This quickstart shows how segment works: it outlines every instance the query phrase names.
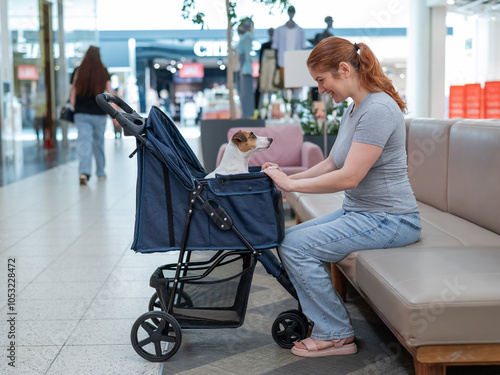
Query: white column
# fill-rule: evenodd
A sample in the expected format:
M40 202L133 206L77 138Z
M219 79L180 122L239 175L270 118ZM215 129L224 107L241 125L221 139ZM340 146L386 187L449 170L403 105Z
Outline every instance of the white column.
M427 95L429 102L429 116L435 118L446 118L446 110L445 99L446 95L445 90L445 47L447 31L446 22L446 6L436 6L431 8L431 22L429 71L430 69L429 95Z
M445 59L446 23L446 2L442 0L410 0L410 17L408 31L408 42L410 47L407 65L407 97L409 117L428 117L445 118Z
M14 86L13 88L14 77L11 44L11 40L8 25L8 1L0 1L0 86L0 117L0 151L1 153L0 158L14 158L14 137L15 129L14 124L13 101L13 96Z
M425 1L415 0L410 0L409 8L410 12L408 31L407 34L409 47L409 52L407 64L407 94L408 116L412 118L421 117L429 117L429 103L428 99L430 76L429 66L430 58L430 48L429 44L430 36L430 10Z
M500 45L500 19L496 18L495 20L491 19L489 20L488 37L488 68L486 76L486 81L500 81L500 48L497 47Z

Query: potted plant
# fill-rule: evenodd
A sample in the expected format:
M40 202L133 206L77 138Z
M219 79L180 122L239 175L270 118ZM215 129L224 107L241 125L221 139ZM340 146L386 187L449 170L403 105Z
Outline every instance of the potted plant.
M316 144L320 146L326 156L330 150L334 143L337 135L341 119L348 105L347 100L337 104L332 101L324 102L313 101L311 98L304 100L292 100L292 104L297 109L296 113L299 118L304 135L304 141L308 141Z

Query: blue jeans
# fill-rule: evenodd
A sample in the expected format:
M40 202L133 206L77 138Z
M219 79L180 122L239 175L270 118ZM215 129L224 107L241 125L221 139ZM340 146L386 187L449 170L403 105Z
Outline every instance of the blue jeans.
M92 155L94 155L96 163L96 175L99 177L104 177L105 175L104 169L105 165L104 138L105 129L106 127L107 115L100 115L81 113L76 113L74 116L74 120L78 130L77 148L77 152L79 160L79 173L82 174L91 175L92 163Z
M360 250L376 249L407 246L417 241L421 231L419 213L400 215L395 215L383 213L347 212L341 209L331 213L295 226L288 229L279 249L279 253L283 264L297 292L303 312L314 324L311 338L319 340L328 340L345 338L353 336L354 332L349 320L349 315L341 298L333 287L330 276L323 266L323 262L338 262L352 252Z

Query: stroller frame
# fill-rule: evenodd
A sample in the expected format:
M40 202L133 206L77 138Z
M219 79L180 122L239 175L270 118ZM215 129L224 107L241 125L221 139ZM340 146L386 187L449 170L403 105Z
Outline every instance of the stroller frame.
M202 197L203 190L208 187L208 182L193 177L194 189L189 192L187 212L177 263L168 264L157 268L150 279L150 286L156 289L149 303L149 311L139 317L134 324L131 331L131 342L136 352L142 357L153 362L162 362L173 356L181 346L182 336L181 328L236 328L243 324L256 260L259 260L269 274L273 276L294 298L298 300L295 290L284 269L269 248L265 249L256 249L239 230L231 217L219 203ZM218 250L210 259L201 261L192 261L192 251L187 246L193 214L198 203L218 229L222 231L232 231L243 244L245 248L229 250ZM147 138L145 120L117 96L105 93L97 96L96 100L100 107L123 127L125 135L134 135L137 140L137 147L130 157L147 144ZM297 310L290 310L279 314L272 326L271 333L276 343L284 348L291 348L295 341L305 338L310 324L299 305ZM195 288L203 288L214 284L222 297L220 306L204 306L205 301L197 296L211 293L199 293ZM233 273L218 278L213 276L217 271L227 268ZM125 112L117 111L108 103L114 103ZM195 292L190 296L188 289ZM228 285L225 291L222 285ZM197 301L202 301L199 306Z

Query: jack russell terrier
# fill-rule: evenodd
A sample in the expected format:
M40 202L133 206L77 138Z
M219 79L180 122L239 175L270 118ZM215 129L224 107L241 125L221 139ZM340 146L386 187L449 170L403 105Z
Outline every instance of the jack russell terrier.
M215 177L216 173L223 175L233 174L248 173L248 166L250 155L254 152L267 150L270 146L273 140L273 138L256 136L253 132L239 130L232 137L226 148L219 166L212 172L205 177L206 179Z

